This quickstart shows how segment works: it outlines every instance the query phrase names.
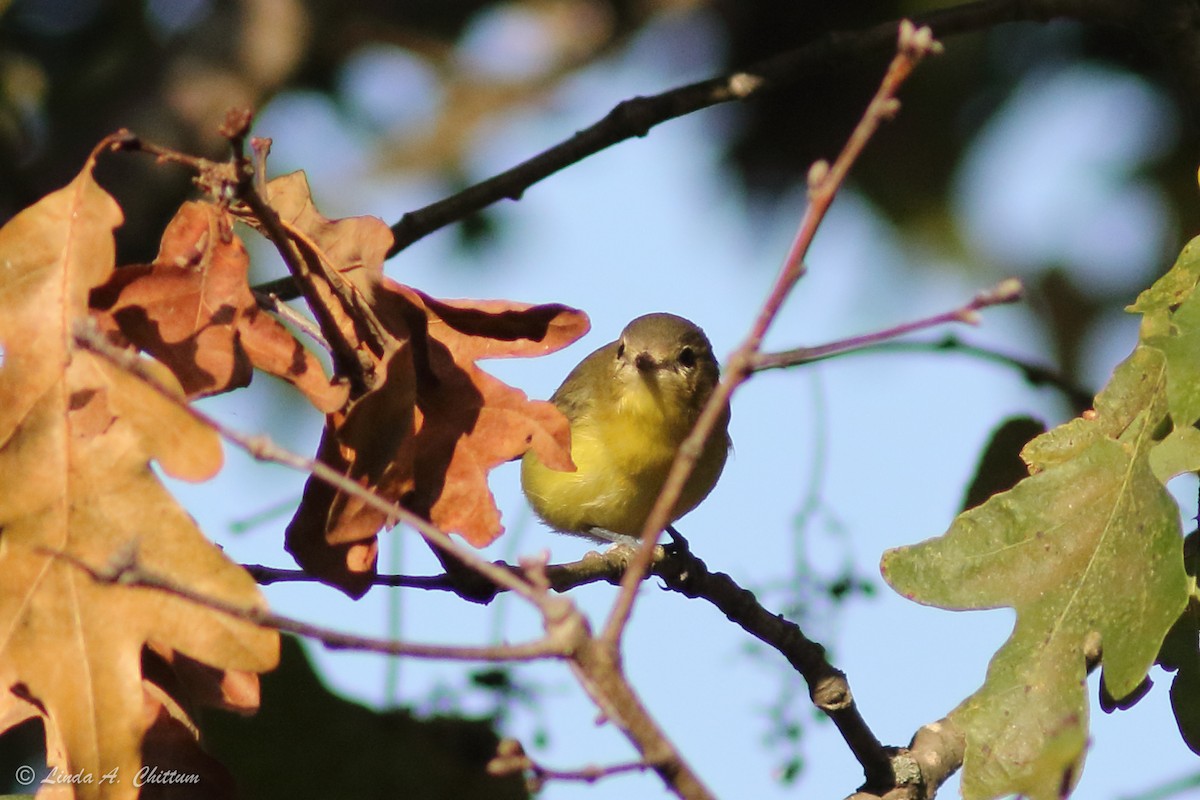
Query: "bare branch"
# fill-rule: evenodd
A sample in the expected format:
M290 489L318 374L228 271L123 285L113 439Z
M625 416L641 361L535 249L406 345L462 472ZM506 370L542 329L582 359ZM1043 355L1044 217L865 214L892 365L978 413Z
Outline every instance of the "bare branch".
M889 341L877 343L861 348L843 352L841 356L896 352L930 352L957 353L1004 365L1019 371L1029 384L1036 387L1050 387L1063 394L1077 412L1081 412L1091 407L1094 393L1076 384L1061 373L1047 366L1022 359L1013 355L963 341L953 334L949 334L936 341Z
M895 778L892 783L877 788L864 788L850 795L846 800L932 800L940 787L962 764L966 745L964 733L951 721L946 718L919 728L908 748L897 749L890 759Z
M751 591L741 587L727 574L710 572L703 561L690 552L674 552L656 566L654 573L662 578L667 588L691 598L702 598L716 606L726 617L756 638L778 651L807 682L812 703L830 717L864 770L867 786L892 786L893 775L888 754L859 712L844 673L832 666L826 658L824 647L806 637L799 626L764 608Z
M259 308L287 321L327 351L332 353L332 348L318 327L309 319L288 305L276 294L253 291L253 295Z
M604 581L618 586L634 551L628 547L613 547L603 553L591 551L578 561L544 566L544 572L550 589L562 593L579 586ZM504 589L489 581L463 585L475 573L448 572L435 575L375 575L369 585L398 588L410 588L452 592L467 600L484 604L489 603ZM302 570L277 568L254 564L242 564L261 586L284 582L303 582L322 583L321 579ZM522 569L500 562L492 562L495 566L523 575ZM658 547L654 559L655 570L668 556Z
M706 564L688 549L672 548L669 552L660 547L656 551L650 574L662 579L666 587L685 596L707 600L744 630L783 655L809 685L812 702L832 719L852 750L864 766L869 785L890 785L892 776L886 751L871 731L856 706L845 675L828 662L823 646L807 638L798 626L762 606L753 593L740 586L727 574L710 572ZM602 553L590 552L580 561L542 567L548 588L563 592L580 585L601 581L619 585L635 552L630 547L615 546ZM431 576L380 575L374 580L377 585L460 591L458 576L445 573ZM279 580L317 580L298 570L278 570L252 565L247 567L262 584ZM499 563L497 565L514 571L519 569ZM478 599L473 586L470 590L473 599Z
M624 674L618 652L605 641L593 635L586 620L567 598L542 597L541 607L548 638L570 643L568 653L572 670L581 686L600 710L634 745L643 758L675 794L687 800L716 800L651 716ZM521 565L534 589L548 593L551 584L545 574L545 560L548 556L544 554L540 560L524 559Z
M275 246L315 317L323 339L332 356L336 373L346 376L357 395L372 387L373 379L357 354L357 343L342 328L322 296L321 288L325 287L347 312L363 323L363 331L372 337L370 344L377 353L382 352L386 338L381 325L356 290L325 262L308 241L291 233L277 212L260 192L260 181L265 171L264 160L269 149L259 140L255 142L254 161L244 154L244 144L250 120L247 116L239 125L226 124L222 131L231 141L238 180L234 188L243 220L251 224ZM286 300L290 295L278 294Z

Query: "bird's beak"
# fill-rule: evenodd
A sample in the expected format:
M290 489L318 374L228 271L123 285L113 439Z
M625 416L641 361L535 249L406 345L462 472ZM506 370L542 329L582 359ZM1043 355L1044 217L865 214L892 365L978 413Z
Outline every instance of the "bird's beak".
M634 360L634 364L639 371L645 373L652 372L658 365L653 356L646 352L642 352L637 354Z

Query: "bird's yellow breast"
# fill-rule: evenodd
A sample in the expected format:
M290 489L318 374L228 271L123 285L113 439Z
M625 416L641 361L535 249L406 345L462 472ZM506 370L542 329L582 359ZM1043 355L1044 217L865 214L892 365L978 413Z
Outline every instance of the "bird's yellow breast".
M576 472L560 472L545 468L531 451L524 457L522 479L527 494L537 514L550 525L565 532L586 534L596 528L627 536L638 535L665 481L678 448L691 429L695 417L690 404L682 404L639 379L621 387L612 402L579 413L571 424L571 454L577 468ZM671 521L691 510L710 492L723 467L728 445L723 429L713 434L671 515Z

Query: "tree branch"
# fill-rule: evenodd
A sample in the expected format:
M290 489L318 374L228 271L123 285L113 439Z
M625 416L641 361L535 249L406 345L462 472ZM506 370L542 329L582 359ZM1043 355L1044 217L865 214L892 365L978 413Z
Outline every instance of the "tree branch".
M329 353L333 354L333 349L325 338L318 326L313 323L309 318L287 305L277 295L253 291L253 295L259 308L277 317L290 323Z
M1003 365L1019 371L1026 382L1035 387L1050 387L1060 392L1078 413L1091 407L1094 400L1094 393L1074 383L1061 373L1047 366L1027 361L1012 355L963 341L953 334L949 334L938 340L903 342L891 341L872 344L866 347L846 352L841 355L863 355L875 353L902 352L933 352L958 353Z
M518 200L530 186L611 146L636 137L644 137L654 126L712 106L746 99L787 86L839 62L849 62L894 46L900 21L890 21L863 30L831 32L807 44L750 65L734 73L683 86L656 95L635 97L615 105L603 118L560 143L499 174L427 206L404 214L391 228L395 237L389 258L433 232L504 199ZM985 0L936 11L914 18L916 27L929 27L938 39L1017 21L1048 21L1059 17L1101 22L1125 21L1131 14L1127 0ZM272 284L270 290L282 293L286 288Z
M545 555L541 561L525 560L522 564L531 583L542 596L541 608L548 636L573 643L568 652L572 670L581 686L600 710L634 745L643 758L673 792L686 800L716 800L652 717L625 676L618 653L602 639L593 635L587 621L570 600L560 597L547 597L550 585L545 573Z
M701 598L711 603L741 628L783 655L808 684L811 701L832 720L863 769L867 786L892 786L893 777L889 756L858 710L845 675L829 663L823 646L807 638L798 625L770 612L762 606L752 592L740 586L727 574L710 572L704 562L690 552L672 554L658 564L653 574L662 578L668 588L690 598Z
M783 655L809 685L811 702L830 717L863 767L869 786L891 786L892 777L889 756L858 711L844 673L829 664L823 646L807 638L797 625L766 609L750 591L740 586L728 574L710 572L706 564L687 548L656 549L650 574L662 579L667 588L690 598L707 600L742 629ZM560 593L581 585L602 581L619 585L635 552L629 547L615 546L602 553L591 552L579 561L543 567L548 587ZM462 590L459 576L445 573L431 576L380 575L374 581L379 585L453 591ZM252 565L247 567L260 583L317 580L298 570L278 570ZM496 591L484 599L473 585L465 591L472 599L489 603ZM512 570L518 569L499 562L495 565Z
M503 739L498 745L497 754L487 765L488 774L501 776L517 773L530 773L529 789L532 794L539 793L548 780L593 783L605 777L631 772L642 772L652 767L645 761L627 762L603 766L593 765L573 770L563 770L550 768L534 760L528 756L520 742L514 739Z
M876 788L864 788L850 795L846 800L932 800L940 786L962 765L966 745L964 733L947 717L926 725L917 731L908 747L896 750L890 759L895 779L890 785Z
M265 160L269 147L255 146L253 160L245 155L244 146L251 119L249 111L230 110L221 132L230 140L238 179L234 187L235 197L242 205L240 217L259 231L275 246L314 316L334 362L335 373L346 376L357 395L371 388L378 377L370 374L357 352L362 339L376 354L384 352L388 338L382 326L359 292L334 268L330 266L307 238L296 234L293 227L285 223L260 190L260 183L265 172ZM351 315L357 324L349 330L338 324L332 300L339 303L344 314Z
M613 547L603 553L591 551L578 561L559 564L549 564L544 567L549 586L554 591L562 593L579 586L604 581L618 586L633 553L629 547ZM431 575L375 575L370 585L397 588L409 588L452 592L469 601L487 605L503 590L491 581L483 580L464 585L464 580L469 580L471 574L457 571ZM321 579L302 570L277 568L254 564L242 564L261 586L279 582L301 582L322 583ZM520 574L520 568L498 561L493 563L496 567ZM668 557L660 547L656 552L653 563L655 567Z

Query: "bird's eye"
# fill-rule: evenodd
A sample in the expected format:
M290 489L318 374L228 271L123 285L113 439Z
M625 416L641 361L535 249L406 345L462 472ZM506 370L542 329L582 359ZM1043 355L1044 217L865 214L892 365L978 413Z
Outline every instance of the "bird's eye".
M679 353L678 359L680 364L686 368L694 367L696 363L696 356L694 350L690 347L683 347Z
M620 342L617 349L616 354L617 359L623 358L625 351L625 346L624 342Z

